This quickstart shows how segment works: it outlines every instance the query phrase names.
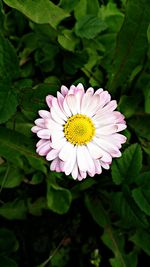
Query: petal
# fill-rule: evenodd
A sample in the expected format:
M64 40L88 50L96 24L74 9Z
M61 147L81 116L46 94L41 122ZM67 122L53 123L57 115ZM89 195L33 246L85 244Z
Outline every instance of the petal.
M59 116L58 112L56 112L56 111L53 107L52 105L51 110L51 115L53 120L58 123L62 125L66 122Z
M72 152L73 154L73 150L74 146L70 143L66 141L65 145L64 145L60 151L59 156L60 159L64 161L67 161L69 158L71 154Z
M51 119L45 119L45 127L51 131L51 132L58 131L63 131L63 126L55 121Z
M45 143L40 146L39 145L37 149L36 150L36 151L40 156L44 156L47 155L47 154L50 150L51 149L50 145L50 141L46 141Z
M100 88L96 90L95 93L96 94L101 94L103 92L103 88Z
M72 114L68 106L67 101L67 95L64 99L63 106L63 108L67 116L70 117Z
M36 125L42 128L46 127L45 126L45 123L44 119L40 118L38 119L37 119L34 121Z
M87 111L89 106L91 103L92 98L92 94L90 92L86 92L83 96L82 98L81 107L81 114L86 114L86 110Z
M68 93L68 88L66 86L62 85L61 88L61 92L63 96L66 96Z
M41 117L45 119L46 118L50 118L51 116L50 117L50 112L49 112L45 110L39 110L38 112L40 116Z
M44 139L50 139L50 131L47 129L43 129L39 131L38 130L37 135L38 137Z
M36 147L40 146L46 142L48 141L45 139L41 139L37 142Z
M98 146L93 142L89 142L87 145L88 151L89 151L91 156L92 156L93 159L97 159L101 157L102 157L101 150L100 152L99 146Z
M75 179L76 180L78 176L78 169L77 162L75 162L75 164L73 168L72 173L71 172L73 179Z
M49 96L46 96L46 102L49 108L51 108L52 104L52 99L55 97L51 95L47 95Z
M125 124L117 124L118 127L117 132L123 131L123 130L127 128L127 125Z
M74 166L76 162L76 146L74 146L73 149L72 153L71 153L69 158L68 159L64 164L64 171L66 175L69 175L73 170Z
M84 146L78 146L77 149L77 160L79 168L79 170L84 171L88 171L92 173L95 171L95 166L92 158L88 151L89 150L85 147L87 146L82 145Z
M41 130L41 127L35 126L34 125L31 129L32 132L35 133L36 133Z
M53 98L52 102L52 106L55 111L60 118L65 121L67 120L67 118L63 111L61 109L56 98Z
M100 100L99 95L96 95L92 96L90 105L88 107L86 111L86 115L89 116L93 116L99 108L99 102Z
M108 126L104 126L100 128L96 129L96 136L100 137L102 135L109 135L114 133L117 132L118 128L118 126L116 125L106 125Z
M76 100L75 95L71 94L69 95L67 95L66 98L67 103L70 110L72 114L73 115L77 114L77 107L76 109L77 104Z
M47 154L46 158L49 162L50 161L54 159L58 156L59 152L58 150L53 149Z
M64 137L62 138L58 138L52 137L51 140L52 138L51 147L55 149L59 149L60 150L65 144L67 142L65 138Z
M99 160L94 160L95 166L95 171L97 174L101 174L102 172L102 170L101 165Z

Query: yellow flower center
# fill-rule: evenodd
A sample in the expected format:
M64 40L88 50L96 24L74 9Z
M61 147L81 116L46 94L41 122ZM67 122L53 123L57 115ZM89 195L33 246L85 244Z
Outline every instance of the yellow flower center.
M77 115L74 115L68 119L64 126L64 133L67 140L71 143L75 145L82 145L86 144L91 141L95 133L95 127L91 119L88 117L84 115L80 114L75 114Z

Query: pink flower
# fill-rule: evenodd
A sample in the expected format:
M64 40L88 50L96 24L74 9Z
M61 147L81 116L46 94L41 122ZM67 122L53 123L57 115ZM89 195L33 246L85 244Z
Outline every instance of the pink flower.
M46 101L50 111L42 110L39 111L40 118L35 120L35 125L32 129L32 132L36 133L40 140L37 144L36 152L42 156L46 156L46 160L51 161L50 170L58 172L63 172L67 175L71 174L74 179L82 180L88 175L93 177L96 174L100 174L102 171L102 167L105 169L109 169L113 157L121 157L120 149L122 144L126 142L126 137L118 133L126 128L126 123L123 116L120 112L114 111L117 106L116 100L111 100L111 97L109 93L100 88L96 91L91 87L85 92L83 85L81 83L76 86L72 85L69 90L66 86L61 86L61 93L57 91L57 98L51 95L46 96Z

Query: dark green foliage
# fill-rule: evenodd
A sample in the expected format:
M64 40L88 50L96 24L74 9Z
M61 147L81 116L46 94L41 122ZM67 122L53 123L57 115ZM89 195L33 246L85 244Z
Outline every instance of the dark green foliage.
M150 78L150 0L62 0L58 1L40 0L0 0L0 169L0 267L68 267L72 266L87 267L149 267L150 245ZM108 90L118 102L118 110L125 115L128 128L123 132L127 137L127 142L122 148L122 158L114 159L110 171L105 171L100 175L78 182L63 174L51 172L49 168L49 164L44 158L37 155L35 151L35 146L37 139L31 132L31 128L37 116L38 109L47 109L44 98L49 94L55 95L62 84L69 86L81 82L87 87L102 87Z

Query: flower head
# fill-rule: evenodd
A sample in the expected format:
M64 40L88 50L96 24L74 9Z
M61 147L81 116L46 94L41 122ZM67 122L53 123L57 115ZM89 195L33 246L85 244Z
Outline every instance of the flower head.
M32 127L32 132L36 133L40 139L37 145L36 152L42 156L46 156L46 160L51 161L50 170L58 172L63 172L67 175L71 174L74 179L82 180L88 175L93 177L96 174L100 174L102 171L102 167L105 169L109 169L113 157L121 157L120 149L122 144L126 142L126 137L118 133L126 128L124 117L120 112L114 111L117 106L116 100L111 100L111 97L109 93L100 88L94 92L94 89L90 87L85 91L83 86L81 83L76 86L72 85L69 90L66 86L61 86L61 93L57 91L57 98L51 95L46 96L46 102L50 111L42 110L39 111L40 118L35 120L35 126Z

